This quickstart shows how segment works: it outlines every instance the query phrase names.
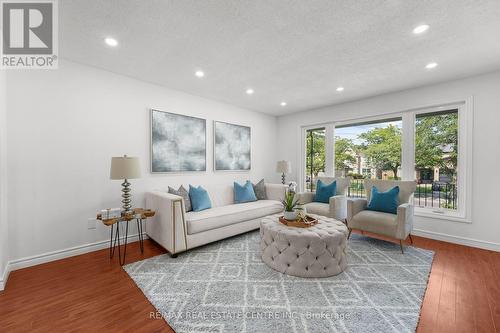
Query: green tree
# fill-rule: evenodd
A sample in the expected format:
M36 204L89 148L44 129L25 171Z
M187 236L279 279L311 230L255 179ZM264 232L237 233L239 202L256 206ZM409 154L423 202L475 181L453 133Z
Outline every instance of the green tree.
M431 169L438 166L444 172L455 178L456 174L458 151L458 112L444 114L418 117L416 121L415 152L415 160L416 168L423 169Z
M392 125L382 128L376 128L361 134L358 137L364 141L360 146L361 150L368 159L370 164L380 172L384 170L392 170L395 177L398 177L397 172L401 164L401 130L399 127Z
M353 154L355 150L355 146L352 140L345 138L335 137L335 170L344 170L349 169L350 165L356 163L356 159Z
M306 158L307 174L310 175L311 173L311 169L312 167L312 172L315 177L317 176L319 172L325 172L325 130L314 130L312 131L308 131L307 134Z

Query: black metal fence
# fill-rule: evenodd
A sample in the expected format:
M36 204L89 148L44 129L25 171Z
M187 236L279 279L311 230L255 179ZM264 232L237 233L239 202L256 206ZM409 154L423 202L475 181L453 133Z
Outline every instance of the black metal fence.
M455 183L432 182L430 183L426 183L418 184L414 197L415 205L421 207L427 207L442 208L456 210L457 208L457 187ZM348 196L352 198L362 198L366 197L366 192L364 186L364 179L352 179L348 191Z

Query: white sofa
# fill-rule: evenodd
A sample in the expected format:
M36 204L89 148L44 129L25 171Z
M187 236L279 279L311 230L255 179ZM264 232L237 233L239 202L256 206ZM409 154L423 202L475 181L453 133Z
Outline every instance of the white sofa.
M269 199L237 204L233 203L233 185L222 185L202 186L208 191L212 204L212 208L198 212L185 212L185 205L182 197L158 190L146 193L146 208L156 210L155 216L146 223L146 232L149 237L162 246L172 255L209 243L259 228L259 224L262 217L284 211L280 201L284 196L287 186L280 184L271 184L265 183L267 198Z

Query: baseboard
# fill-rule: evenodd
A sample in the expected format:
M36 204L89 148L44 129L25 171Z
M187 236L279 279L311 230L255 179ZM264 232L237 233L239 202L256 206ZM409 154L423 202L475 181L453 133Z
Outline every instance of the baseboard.
M441 241L467 246L489 250L493 251L500 252L500 243L489 242L465 237L461 237L430 231L423 230L419 229L413 229L412 234L413 235Z
M45 253L38 255L13 260L8 262L4 271L3 274L2 280L0 280L0 290L4 289L10 272L15 270L33 266L61 259L91 252L104 249L109 247L109 240L105 240L97 242L91 243L60 250ZM138 234L128 235L128 242L139 241ZM119 241L123 242L126 237L121 237ZM148 238L144 232L144 239Z
M0 291L4 290L7 282L10 271L10 265L11 264L7 263L3 273L0 280Z

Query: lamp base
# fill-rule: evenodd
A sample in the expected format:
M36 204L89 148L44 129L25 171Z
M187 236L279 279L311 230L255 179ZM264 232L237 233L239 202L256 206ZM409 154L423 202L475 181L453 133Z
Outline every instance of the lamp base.
M122 198L123 198L121 202L123 203L122 207L123 209L125 214L127 214L132 212L131 207L131 196L130 191L131 193L131 189L130 187L131 183L129 183L127 179L124 179L124 181L122 184Z
M282 184L285 184L285 173L282 173Z

